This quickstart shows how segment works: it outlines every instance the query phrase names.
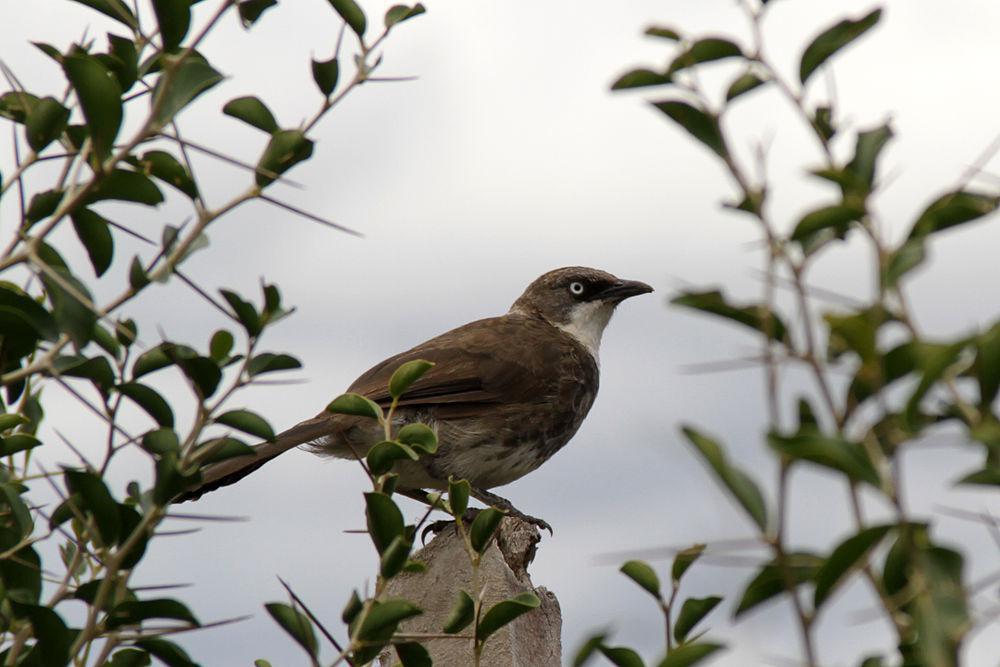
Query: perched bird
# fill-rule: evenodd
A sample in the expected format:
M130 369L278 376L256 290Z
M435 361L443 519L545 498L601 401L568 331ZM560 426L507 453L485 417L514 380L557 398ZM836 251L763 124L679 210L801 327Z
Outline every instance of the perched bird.
M449 476L468 480L476 498L546 527L544 522L516 511L509 502L487 491L509 483L536 469L572 438L593 404L599 385L598 351L603 332L618 304L630 297L653 291L643 282L620 279L606 272L582 266L552 270L533 281L505 315L471 322L389 358L362 374L348 389L386 407L391 400L387 387L390 376L403 363L421 358L435 364L401 396L394 417L394 428L410 422L423 422L437 431L439 446L435 454L396 463L392 471L399 474L398 489L412 491L447 488ZM197 499L202 494L237 481L284 452L303 444L319 455L353 459L363 455L385 435L372 419L324 412L279 434L275 441L256 445L254 454L227 460L204 469L201 483L181 496L178 501Z

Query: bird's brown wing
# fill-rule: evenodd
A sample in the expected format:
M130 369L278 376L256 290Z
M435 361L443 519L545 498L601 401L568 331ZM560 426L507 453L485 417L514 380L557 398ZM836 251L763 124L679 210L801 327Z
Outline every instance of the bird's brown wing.
M546 365L544 355L554 353L546 347L527 345L535 328L551 329L551 325L522 316L507 316L476 321L448 332L409 350L389 358L364 373L347 390L360 394L386 407L391 401L387 386L392 375L405 362L420 359L433 362L434 366L406 390L398 402L399 407L434 409L440 416L458 417L464 409L474 411L486 404L530 402L531 398L544 395L546 376L539 371Z

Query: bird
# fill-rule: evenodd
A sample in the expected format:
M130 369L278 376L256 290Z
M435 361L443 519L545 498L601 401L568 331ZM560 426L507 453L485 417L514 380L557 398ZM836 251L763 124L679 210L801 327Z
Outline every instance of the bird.
M574 436L593 405L599 387L599 351L602 335L618 305L628 298L654 291L644 282L621 279L603 270L574 266L551 270L531 282L505 315L472 321L382 361L358 377L347 389L387 408L392 400L387 387L391 374L403 364L415 360L429 361L434 365L400 396L393 418L393 428L418 421L435 429L439 445L436 453L394 463L393 472L398 474L397 490L425 499L422 489L447 489L450 477L467 480L476 499L552 531L546 522L518 511L510 501L490 492L537 469ZM203 468L199 483L174 501L194 500L208 492L236 482L282 454L303 445L317 455L356 460L384 438L384 429L371 419L325 411L278 434L274 440L257 445L253 454L229 459Z

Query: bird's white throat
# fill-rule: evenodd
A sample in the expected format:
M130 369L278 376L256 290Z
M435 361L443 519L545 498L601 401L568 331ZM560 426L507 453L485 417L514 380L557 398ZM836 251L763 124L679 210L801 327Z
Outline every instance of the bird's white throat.
M592 354L595 360L599 360L599 347L603 333L614 312L615 304L602 301L591 301L576 304L571 311L569 321L564 323L555 323L556 327L574 337Z

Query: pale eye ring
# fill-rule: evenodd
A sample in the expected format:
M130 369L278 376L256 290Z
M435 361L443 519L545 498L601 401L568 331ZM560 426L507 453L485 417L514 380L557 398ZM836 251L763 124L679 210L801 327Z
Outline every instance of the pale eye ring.
M578 296L583 294L585 290L583 283L576 281L569 284L569 290L571 294Z

